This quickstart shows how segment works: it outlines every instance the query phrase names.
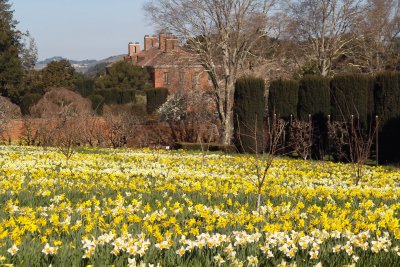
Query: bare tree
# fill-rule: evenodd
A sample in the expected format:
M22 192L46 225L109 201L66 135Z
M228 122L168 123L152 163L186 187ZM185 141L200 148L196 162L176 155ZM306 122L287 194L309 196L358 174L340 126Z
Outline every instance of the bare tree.
M340 57L350 54L353 50L352 46L357 36L353 31L359 26L365 10L364 0L288 0L288 8L292 22L288 29L297 42L303 47L304 54L312 64L315 64L318 72L323 76L330 76L334 62Z
M312 132L312 124L311 120L305 121L294 120L290 123L289 128L289 147L301 157L302 159L307 160L311 155L312 141L313 137Z
M37 117L46 118L56 118L54 117L62 118L66 116L80 116L89 114L93 114L90 100L84 98L77 93L62 87L60 88L53 88L42 97L39 102L30 108L30 114Z
M365 166L371 155L371 151L372 147L375 142L379 124L378 116L374 120L371 113L366 119L361 119L354 99L345 98L343 91L338 91L332 95L341 117L341 121L337 122L331 122L329 116L328 121L328 141L332 149L332 155L338 160L344 160L350 163L354 166L355 173L354 178L354 182L356 186L365 174ZM342 93L343 97L338 98Z
M160 121L166 122L170 127L172 138L176 142L198 142L202 143L205 140L212 140L218 136L218 120L215 114L215 109L212 100L207 92L192 90L188 90L184 91L181 91L169 96L167 100L158 110L159 117ZM214 134L213 138L209 137Z
M113 148L117 148L126 146L130 137L134 134L137 129L137 127L140 123L139 118L132 112L122 110L116 113L111 112L111 113L104 114L105 128L107 140L111 144Z
M275 0L177 0L173 1L165 0L154 0L145 6L146 11L161 30L167 30L171 31L187 44L186 48L196 56L195 60L203 65L209 76L212 84L216 105L223 130L222 143L231 144L234 130L233 121L234 84L246 62L251 50L260 39L269 34L269 15Z
M360 69L364 72L368 72L372 73L382 71L388 68L390 69L394 69L394 65L399 62L393 62L393 60L398 60L399 56L396 47L395 41L400 31L400 2L397 0L367 0L367 7L360 26L356 29L356 33L359 37L356 44L354 55L351 59L356 67Z
M79 122L75 117L66 116L58 121L57 119L56 132L56 145L58 149L66 158L67 164L70 159L75 153L76 147L80 145L81 135L80 133Z
M255 147L255 151L261 151L261 153L251 154L247 154L247 161L250 167L249 173L251 181L257 189L257 210L260 212L262 193L267 177L269 171L275 159L284 149L283 139L282 138L287 124L288 123L281 119L277 119L274 115L273 119L266 121L264 129L264 135L261 142L258 135L259 131L254 127L252 138L254 138ZM245 125L245 127L249 127L245 132L249 132L250 128L249 126ZM238 137L243 136L240 132L240 127L239 130ZM245 151L243 145L241 150ZM239 140L240 144L241 140Z
M353 165L355 174L354 179L354 183L357 185L364 178L366 169L365 166L371 155L371 149L375 142L379 122L377 117L375 121L371 121L367 129L363 128L359 120L352 115L351 114L350 118L341 122L329 122L328 127L329 137L331 145L335 148L336 156L349 162Z
M25 70L31 70L35 67L38 57L38 51L36 43L34 39L31 35L29 31L26 32L21 35L22 39L22 43L23 45L20 53L20 57L22 62L22 64Z
M32 146L37 145L39 134L39 132L37 128L37 123L35 123L34 119L31 118L27 116L23 118L24 129L22 138L23 144L30 146Z
M19 107L11 102L8 98L1 96L0 97L0 136L1 136L8 130L11 120L20 118L21 116L21 112Z
M80 124L79 127L81 131L82 140L85 145L103 147L101 146L105 146L106 134L105 132L106 124L103 118L99 117L87 116L85 116L79 119Z

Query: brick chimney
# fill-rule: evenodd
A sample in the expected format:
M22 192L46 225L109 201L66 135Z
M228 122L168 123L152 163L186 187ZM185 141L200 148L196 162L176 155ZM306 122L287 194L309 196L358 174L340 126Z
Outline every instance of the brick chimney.
M171 33L160 33L159 36L159 49L165 51L166 49L166 40L174 37L173 36Z
M128 46L128 56L134 56L140 53L140 44L138 42L134 43L130 42Z
M165 52L168 52L173 50L177 48L179 45L178 39L175 37L170 38L166 39L165 50Z
M144 51L146 51L152 48L158 48L159 46L159 38L157 36L151 35L145 35L144 40Z

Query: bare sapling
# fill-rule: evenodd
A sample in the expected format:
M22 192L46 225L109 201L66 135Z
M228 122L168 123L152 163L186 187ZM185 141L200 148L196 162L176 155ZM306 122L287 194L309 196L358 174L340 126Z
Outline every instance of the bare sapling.
M289 128L290 137L289 138L290 149L294 152L304 160L308 160L311 156L312 140L312 124L311 120L307 121L294 120L290 123Z
M246 137L254 139L254 143L253 154L247 153L247 159L251 168L250 175L251 181L257 190L257 211L260 213L263 189L266 181L268 173L272 166L275 158L284 150L283 137L285 129L288 123L281 119L277 119L275 115L272 120L269 120L265 123L263 136L260 138L259 134L263 134L257 129L257 122L254 130L250 131L251 135L246 135ZM239 128L239 141L243 151L245 151L240 136L245 136L240 133L240 126ZM245 124L244 127L248 127Z
M366 169L365 167L367 162L370 157L372 145L374 144L375 137L377 133L378 124L371 121L367 130L363 130L358 119L355 119L353 115L351 115L350 125L348 126L348 130L350 133L349 152L350 160L353 165L355 170L355 175L354 182L357 186L365 175Z
M57 135L56 144L58 149L66 158L67 164L76 151L76 147L79 146L80 140L80 130L77 122L77 118L63 117L57 124L56 129Z
M343 106L338 105L342 120L342 122L332 122L328 119L328 135L330 139L330 143L336 148L339 148L339 156L348 162L353 165L354 173L353 183L357 186L364 177L366 173L366 165L371 155L371 149L375 142L379 125L379 118L377 115L373 121L373 115L370 115L369 123L363 123L369 125L363 125L357 108L354 102L349 103L348 99L344 101ZM347 114L352 114L353 112L357 115L344 115ZM338 103L338 98L334 100Z

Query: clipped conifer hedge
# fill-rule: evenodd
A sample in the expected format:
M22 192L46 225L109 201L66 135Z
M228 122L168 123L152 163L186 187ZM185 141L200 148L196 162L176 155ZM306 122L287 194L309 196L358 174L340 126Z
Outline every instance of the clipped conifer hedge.
M136 102L135 101L136 90L132 89L128 90L123 89L107 88L105 89L96 89L93 94L94 95L100 95L104 98L104 102L107 104L124 104L132 102Z
M100 95L92 95L88 97L90 99L92 104L92 108L98 116L103 114L104 99L104 97Z
M167 101L168 93L168 89L164 88L153 88L155 89L150 89L146 90L146 98L147 102L146 107L148 115L152 113Z
M331 113L332 119L341 121L346 120L352 115L359 119L360 123L365 128L368 124L368 118L372 115L371 98L373 98L373 85L371 77L368 75L350 73L348 74L344 74L336 75L331 81Z
M264 95L265 89L264 80L259 78L249 77L238 79L235 86L234 103L234 115L235 143L239 151L249 153L259 153L263 151L263 142L264 134L263 129L264 121L265 99Z
M276 114L278 118L282 118L286 119L290 117L290 114L297 118L298 93L299 87L299 83L294 80L283 80L279 79L271 82L269 88L268 107L270 116Z
M309 115L309 114L313 116L318 115L326 116L330 114L330 80L325 77L314 75L307 75L301 79L299 83L298 102L298 115L301 120L307 120Z
M390 72L386 72L376 75L374 87L374 100L375 114L380 117L379 140L379 161L383 163L391 162L389 163L400 162L400 103L400 73Z

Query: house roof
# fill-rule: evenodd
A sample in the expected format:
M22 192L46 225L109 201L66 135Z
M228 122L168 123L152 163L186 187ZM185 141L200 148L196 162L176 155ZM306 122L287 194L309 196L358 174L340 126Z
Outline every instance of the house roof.
M202 66L191 53L185 50L180 47L174 49L167 52L158 48L152 48L146 51L141 51L138 56L139 56L139 61L138 65L144 67L152 67L156 68L171 67L183 67L187 68L194 67L200 67Z

